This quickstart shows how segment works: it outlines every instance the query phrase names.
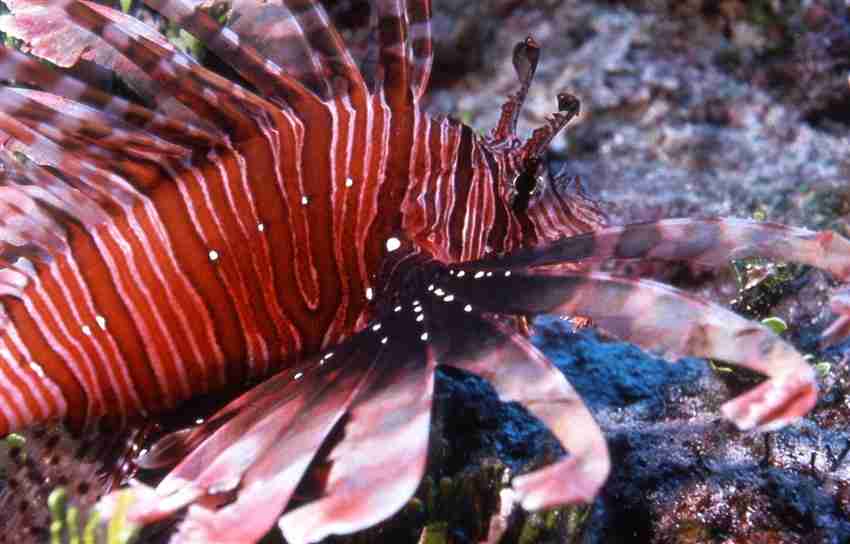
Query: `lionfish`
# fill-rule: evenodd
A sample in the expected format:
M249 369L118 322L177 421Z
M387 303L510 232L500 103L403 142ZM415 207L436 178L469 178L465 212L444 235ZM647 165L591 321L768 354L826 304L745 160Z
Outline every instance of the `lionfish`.
M504 105L498 125L485 137L454 119L428 116L422 106L432 64L430 0L371 0L366 29L344 40L334 3L311 0L233 0L228 27L199 0L144 0L148 6L195 36L234 71L228 79L206 68L151 28L124 13L87 0L6 0L22 25L42 23L94 46L118 74L147 86L147 103L112 96L75 69L62 72L12 49L0 49L0 129L3 133L0 268L0 435L60 419L77 428L91 428L101 417L122 418L172 410L194 396L265 378L194 429L167 435L141 463L178 462L157 487L133 486L129 517L142 524L184 512L175 542L255 542L277 524L291 544L359 531L389 517L412 498L425 469L436 367L443 364L482 376L505 401L517 401L548 426L568 455L547 467L512 478L513 493L527 510L592 500L609 474L610 461L602 433L565 376L533 346L519 324L538 314L583 316L605 331L671 359L690 355L720 360L764 374L766 381L724 405L721 412L742 430L778 428L805 414L817 400L814 371L797 351L765 327L668 285L599 272L594 265L608 259L686 261L711 267L754 255L814 265L845 281L850 277L850 242L836 234L735 219L675 219L609 228L596 204L567 173L550 174L544 157L549 142L579 111L579 101L567 92L557 96L558 110L525 141L517 135L518 116L537 66L540 47L530 38L516 45L513 58L520 89ZM849 313L842 294L834 306L843 315L825 334L829 342L844 337ZM55 57L67 52L42 46L32 39L34 52ZM105 516L116 507L113 494L100 503Z

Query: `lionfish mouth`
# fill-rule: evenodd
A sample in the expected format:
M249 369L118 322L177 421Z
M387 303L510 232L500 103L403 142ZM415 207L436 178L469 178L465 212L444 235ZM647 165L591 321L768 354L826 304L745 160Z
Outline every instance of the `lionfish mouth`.
M0 88L3 180L0 190L0 294L3 334L0 338L0 435L61 419L86 431L103 418L119 421L174 409L187 398L259 382L199 424L166 436L134 459L140 466L172 467L155 487L136 482L100 500L90 487L111 488L102 476L127 462L126 451L69 456L59 454L88 439L25 433L30 456L16 454L22 471L43 460L46 476L16 481L3 498L3 513L19 495L43 497L54 485L63 486L69 513L57 531L113 541L121 519L137 526L177 518L173 542L256 542L277 525L291 544L359 531L389 518L411 499L425 471L436 368L442 364L482 376L505 401L518 401L550 428L569 455L552 464L513 479L512 492L526 509L592 501L611 470L605 439L584 403L561 372L530 343L516 319L548 314L587 317L595 326L670 359L691 355L721 360L762 373L767 381L723 406L723 414L742 429L771 429L805 416L816 400L815 374L798 352L768 329L704 300L659 283L600 273L593 266L604 260L688 261L711 267L754 255L824 268L842 282L850 277L850 242L836 234L733 219L675 219L607 228L596 204L569 185L565 174L544 180L544 154L553 137L580 112L579 100L566 92L558 96L558 110L523 143L516 135L517 120L539 60L539 47L530 37L515 48L513 60L521 88L505 103L499 123L486 138L454 120L430 118L420 107L432 68L431 9L429 0L373 0L366 31L345 42L337 28L341 7L315 0L234 3L227 26L192 0L144 0L147 5L190 33L247 83L243 86L200 65L152 28L117 10L87 0L15 0L4 28L30 45L32 52L68 67L63 73L13 49L0 48L0 78L26 86ZM144 106L106 93L82 75L85 61L108 67L147 101ZM824 340L840 341L848 330L846 292L834 299L839 318ZM45 536L48 521L18 508L10 521Z

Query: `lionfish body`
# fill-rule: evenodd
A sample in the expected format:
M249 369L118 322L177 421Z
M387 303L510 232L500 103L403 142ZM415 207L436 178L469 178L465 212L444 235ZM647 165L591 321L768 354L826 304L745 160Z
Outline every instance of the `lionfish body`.
M203 68L141 23L90 1L17 1L21 26L45 16L51 25L122 54L114 70L154 88L159 111L116 98L14 51L3 50L0 66L4 79L39 87L44 92L7 87L0 90L0 122L8 152L4 160L0 286L5 320L0 349L0 434L60 417L85 427L103 416L145 414L173 408L192 396L276 374L191 431L164 441L152 457L186 454L155 491L138 486L132 516L143 523L189 507L176 538L186 541L257 541L277 520L289 542L306 542L371 526L397 511L413 494L425 469L434 369L440 363L481 375L507 400L517 400L551 427L571 456L513 481L516 494L527 509L590 500L607 477L609 460L601 432L562 374L500 315L570 314L588 316L603 329L670 356L689 354L722 359L763 372L771 379L723 408L741 428L778 426L804 414L815 401L814 375L798 353L764 328L663 285L575 269L577 265L607 259L682 259L710 265L754 254L814 264L845 280L850 274L850 244L836 235L741 221L670 221L605 229L599 212L565 176L548 177L542 161L548 141L578 112L578 101L566 94L559 96L559 111L525 143L514 135L518 113L536 66L537 46L526 40L513 53L522 89L505 106L500 124L487 138L452 120L431 118L420 108L431 65L429 0L375 0L368 39L346 46L324 6L315 0L234 3L234 26L223 28L191 0L149 0L145 2L195 35L254 88L249 90ZM282 516L300 484L312 493Z
M428 66L418 66L420 81L408 81L388 69L384 86L373 92L355 72L345 74L346 92L326 88L328 99L313 95L291 97L280 107L227 83L207 100L213 103L232 101L239 109L224 127L231 133L212 145L197 145L188 156L125 156L113 149L102 157L83 149L62 152L57 169L67 161L88 174L87 189L109 185L109 219L92 227L63 224L62 249L31 271L18 270L32 262L25 257L6 272L21 294L5 302L10 339L4 340L8 360L31 363L31 370L10 376L0 416L0 432L48 418L66 417L89 420L106 414L160 411L196 394L262 376L346 338L367 320L366 307L385 256L396 240L408 240L442 262L469 260L514 247L524 238L549 239L593 226L594 216L574 221L560 209L542 209L552 217L527 216L524 226L515 219L505 197L504 171L516 170L503 153L494 153L473 130L449 119L433 120L419 108L417 95L424 89ZM173 51L151 68L153 77L181 66L181 56ZM83 22L94 25L105 8L71 10ZM24 95L17 102L26 115L6 120L6 126L34 117ZM317 5L297 17L307 21L323 18ZM29 127L14 126L6 132L24 142ZM324 28L315 40L338 41L331 28ZM427 5L416 12L427 26ZM395 55L389 42L382 54ZM30 375L43 370L48 379Z

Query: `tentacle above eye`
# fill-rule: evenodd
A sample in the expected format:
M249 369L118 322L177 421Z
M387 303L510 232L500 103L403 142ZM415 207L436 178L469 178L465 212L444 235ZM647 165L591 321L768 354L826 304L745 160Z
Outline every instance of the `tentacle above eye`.
M540 53L540 47L533 38L529 37L516 45L513 52L513 65L520 83L520 89L515 93L510 95L502 108L501 115L496 127L492 131L489 137L489 145L499 145L516 138L516 130L520 111L525 101L538 64Z
M562 92L557 95L557 112L548 117L544 125L534 130L531 136L519 151L519 155L524 161L542 157L552 141L568 123L580 114L580 102L578 98L566 92Z
M796 350L765 327L714 304L696 298L674 288L650 281L620 278L602 273L513 273L509 271L476 274L448 275L441 287L468 302L479 311L494 313L576 315L589 316L600 328L669 359L692 356L717 359L761 373L769 379L751 391L723 405L723 414L742 429L770 429L780 427L802 416L814 406L817 389L813 370ZM499 298L493 293L504 293Z

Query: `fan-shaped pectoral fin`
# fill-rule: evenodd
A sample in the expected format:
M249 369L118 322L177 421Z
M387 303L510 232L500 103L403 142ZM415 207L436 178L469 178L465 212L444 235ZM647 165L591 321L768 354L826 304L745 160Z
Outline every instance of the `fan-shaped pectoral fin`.
M721 360L759 372L769 379L751 391L728 402L723 407L723 414L742 429L770 429L780 427L806 414L816 404L817 388L813 370L797 351L767 328L720 307L668 286L651 281L620 278L602 273L528 273L495 272L479 275L447 276L443 287L469 303L479 312L528 314L578 315L590 317L598 327L669 359L690 355ZM504 293L504 297L494 297L492 293Z
M688 261L705 266L720 266L734 259L762 257L774 260L807 264L824 270L842 280L850 279L850 241L830 231L817 232L771 223L737 219L667 219L659 221L603 228L593 232L562 239L555 242L513 252L507 255L470 263L466 268L514 268L551 265L572 262L597 262L610 259L642 260Z
M236 499L220 509L192 505L180 528L181 539L188 542L252 542L258 540L274 525L322 444L351 405L358 391L374 380L374 368L382 347L378 341L362 332L343 344L311 359L297 368L280 373L239 397L207 421L195 434L205 437L166 477L155 490L145 487L133 488L134 498L128 517L132 522L147 523L166 517L189 505L224 498ZM120 495L114 495L101 502L101 512L108 517L114 512Z
M323 476L311 482L311 494L317 498L287 513L280 519L279 526L288 542L295 544L316 542L332 534L348 534L364 529L388 518L404 506L414 494L425 472L433 392L435 363L431 346L417 334L409 334L416 328L409 325L386 330L386 344L374 380L361 390L348 413L339 442L333 446L324 458L318 460L316 473Z
M180 446L200 442L156 489L140 486L130 491L132 499L127 518L134 523L150 523L189 507L173 542L258 542L277 522L290 543L315 542L331 534L347 534L373 525L397 512L414 494L425 468L435 367L429 343L409 333L416 328L412 316L383 324L375 322L345 342L313 358L300 367L272 377L228 405L204 424L208 427L174 439ZM104 516L115 514L126 491L106 498L99 507ZM281 518L297 488L301 489L296 507Z
M573 262L592 263L610 259L684 261L712 267L720 266L734 259L762 257L778 261L795 262L822 269L841 281L850 280L850 241L832 231L817 232L771 223L737 219L666 219L660 221L605 228L597 231L567 238L533 248L519 250L505 256L491 258L465 265L468 271L495 269L501 270L556 265ZM841 317L824 334L824 344L829 345L845 338L850 329L850 296L845 289L836 293L831 302L832 310Z
M513 487L525 509L537 509L592 501L605 481L610 470L610 459L603 435L586 406L561 371L557 368L525 338L505 325L494 320L469 314L462 329L456 331L450 351L444 358L446 364L478 375L488 381L504 401L516 401L545 423L567 451L569 456L551 465L513 479Z

